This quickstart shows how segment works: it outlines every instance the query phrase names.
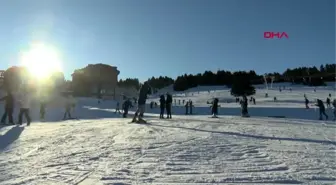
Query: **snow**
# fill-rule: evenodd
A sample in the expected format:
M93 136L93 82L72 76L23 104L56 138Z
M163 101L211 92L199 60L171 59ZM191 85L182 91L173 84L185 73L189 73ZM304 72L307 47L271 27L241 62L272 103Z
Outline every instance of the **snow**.
M151 124L129 124L131 118L125 119L114 112L116 102L108 99L99 104L95 98L77 98L77 105L74 113L80 120L59 121L64 115L59 103L47 108L46 122L38 121L38 107L34 104L32 112L33 122L30 127L22 126L9 126L0 128L0 185L42 184L46 185L53 184L62 185L75 184L79 185L130 184L257 184L336 184L336 152L336 124L332 121L318 121L318 109L304 109L303 94L313 103L314 98L325 100L330 92L335 99L335 92L332 87L318 88L315 93L312 88L299 86L292 87L293 91L284 90L280 93L275 86L272 90L268 90L269 98L265 98L265 89L257 89L256 105L249 105L250 118L240 118L240 107L233 100L227 88L213 87L200 87L184 92L172 92L175 99L194 100L194 115L184 115L185 108L176 104L173 108L173 119L159 119L158 110L147 107L145 118ZM214 97L219 97L221 106L219 118L209 118L209 106L205 102ZM332 109L327 109L328 117L333 118ZM148 101L157 101L157 96L153 96ZM272 102L275 95L279 101ZM286 118L273 118L280 115Z

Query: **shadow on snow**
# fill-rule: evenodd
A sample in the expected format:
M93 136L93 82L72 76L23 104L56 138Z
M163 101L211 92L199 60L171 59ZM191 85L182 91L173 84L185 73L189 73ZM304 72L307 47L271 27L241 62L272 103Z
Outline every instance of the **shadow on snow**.
M14 126L3 135L0 135L0 151L5 149L8 146L18 139L22 132L23 132L24 128L25 127Z

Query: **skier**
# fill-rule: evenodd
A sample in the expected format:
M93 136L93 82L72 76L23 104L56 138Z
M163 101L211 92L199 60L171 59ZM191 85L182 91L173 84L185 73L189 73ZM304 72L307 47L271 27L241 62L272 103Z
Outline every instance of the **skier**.
M185 112L186 110L185 114L188 115L189 113L189 102L186 102L185 107Z
M218 98L215 98L212 104L211 109L211 113L213 118L217 118L218 112L218 102L219 102Z
M167 115L167 119L171 119L172 117L171 108L172 110L172 103L173 99L172 98L172 94L171 96L168 92L166 95L167 95L166 102L166 107Z
M116 109L115 113L119 112L118 113L120 114L121 113L120 110L120 105L119 100L116 104Z
M254 97L253 100L253 104L256 105L256 101Z
M332 104L333 106L334 122L336 119L336 99L334 99Z
M20 101L20 106L19 119L18 124L21 125L22 125L22 121L23 115L25 115L27 122L27 126L30 126L31 120L29 113L30 107L30 99L29 95L30 96L26 88L26 86L22 91L22 93Z
M309 101L305 95L304 95L305 97L305 101L306 109L309 109Z
M126 118L128 114L128 111L131 106L131 102L130 99L127 99L123 104L123 108L122 106L123 110L123 118Z
M150 87L148 83L146 81L141 88L140 90L138 102L138 107L133 118L132 122L141 122L146 123L146 121L142 118L145 111L145 108L147 96L150 92ZM138 117L138 121L137 119Z
M274 102L278 101L277 100L276 96L275 98L274 96Z
M40 103L40 119L42 122L45 118L46 107L46 103L45 100L42 100Z
M71 94L66 94L65 97L66 95L65 100L65 112L63 118L63 120L66 120L67 115L68 117L68 119L72 119L71 112L71 108L73 105L70 95Z
M317 104L314 104L319 107L319 111L320 115L319 119L322 120L323 120L322 117L322 115L324 115L326 119L327 120L328 120L328 116L325 112L325 107L323 101L319 99L317 99Z
M4 107L5 111L3 115L1 120L1 124L6 124L6 118L8 115L9 123L10 124L14 125L13 118L14 102L14 98L11 92L8 89L7 96L4 97L0 99L0 101L5 101L5 105Z
M331 106L331 101L329 97L328 96L326 100L327 108L330 108Z
M163 119L164 117L164 112L166 104L165 96L163 95L161 95L160 98L160 119Z
M190 109L189 107L190 113L191 116L193 113L193 103L190 99L189 101L189 105Z
M249 117L248 112L248 101L246 96L244 94L242 101L239 103L241 103L242 113L242 117Z

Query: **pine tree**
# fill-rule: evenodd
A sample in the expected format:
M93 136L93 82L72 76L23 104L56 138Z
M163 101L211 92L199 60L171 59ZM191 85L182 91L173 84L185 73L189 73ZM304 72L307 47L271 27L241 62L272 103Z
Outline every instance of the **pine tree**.
M236 96L234 97L246 95L247 96L255 94L255 89L251 84L250 80L246 77L242 76L236 76L234 80L231 89L231 95Z

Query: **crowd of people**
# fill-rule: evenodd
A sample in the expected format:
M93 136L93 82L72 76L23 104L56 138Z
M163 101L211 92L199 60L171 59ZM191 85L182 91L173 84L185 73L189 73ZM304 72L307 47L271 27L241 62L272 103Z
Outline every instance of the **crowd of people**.
M17 124L21 125L23 120L24 115L27 121L27 126L29 126L31 122L30 109L31 98L28 90L23 88L20 93L20 96L18 96L18 100L20 109L18 116L18 122ZM148 83L144 83L140 89L139 98L133 103L137 103L137 109L131 122L146 122L143 118L144 115L146 102L148 94L151 92L151 88ZM4 112L1 119L1 124L6 124L6 120L8 117L9 124L15 124L13 118L13 114L15 106L15 99L12 92L8 91L6 96L2 97L0 101L4 101ZM172 103L177 104L176 98L173 102L173 98L170 93L166 93L166 96L162 94L159 99L160 119L165 118L164 114L166 113L166 119L172 119ZM236 103L239 103L241 106L241 117L249 117L248 108L248 101L253 102L251 103L256 104L256 99L251 96L249 101L246 95L241 98L236 98ZM69 93L65 93L64 96L66 101L64 106L65 110L63 120L72 118L71 109L75 107L75 104L72 97ZM122 112L120 110L120 103L117 101L116 112L123 113L123 117L126 118L128 114L129 109L133 107L131 99L126 99L122 104ZM324 103L321 99L317 99L315 104L319 109L319 119L322 120L324 115L326 121L329 117L326 113L326 108ZM210 108L212 117L217 117L219 107L220 107L218 98L213 98L212 102L206 102L211 104ZM186 101L182 99L185 109L185 115L193 114L193 108L194 106L191 100ZM330 96L326 98L326 102L327 108L333 108L334 120L336 119L336 98L331 103L331 94L328 95ZM40 102L40 120L43 121L45 117L46 112L47 102L42 98ZM309 109L309 101L306 95L304 95L306 109ZM157 106L157 102L151 102L150 107L153 108L153 105ZM179 98L178 102L181 103L181 101Z
M22 126L23 120L23 116L25 117L27 122L27 126L30 126L31 121L32 121L30 113L31 107L31 102L32 96L30 92L27 88L22 88L18 96L17 101L14 97L13 93L9 90L7 90L7 95L1 98L0 97L0 101L4 101L4 112L1 119L1 124L4 125L15 125L14 121L13 116L14 111L16 102L18 102L19 107L18 120L17 124ZM73 99L69 93L65 93L67 94L64 94L65 98L65 104L64 106L65 110L63 118L63 120L67 119L71 119L73 118L71 114L71 109L75 107L75 103L74 103ZM40 98L40 120L44 122L46 111L47 103L44 98ZM7 121L7 117L8 119L8 124Z
M166 110L168 119L171 119L171 112L173 99L171 94L167 93L166 96L162 95L160 97L160 119L164 118L164 112L166 108ZM241 97L243 98L236 98L236 103L239 103L241 106L241 116L244 117L248 117L250 116L248 112L248 100L249 101L255 105L256 104L256 100L255 98L251 96L249 100L248 99L245 95ZM323 116L327 119L326 120L330 117L326 114L325 110L325 106L323 101L319 99L316 99L316 103L315 104L319 109L320 114L319 115L319 119L322 120ZM212 117L217 117L218 113L218 108L220 107L218 98L213 98L212 102L206 102L211 104L210 109L211 107L211 113ZM331 95L330 93L328 98L327 96L326 102L327 108L333 108L334 120L336 120L336 99L334 99L332 103L331 100ZM183 105L184 103L185 109L185 113L186 115L190 114L194 114L192 112L194 106L192 101L190 100L188 101L182 100ZM143 115L145 101L142 101L142 103L139 107L137 111L138 112ZM147 98L147 94L145 95L141 93L140 92L139 100L144 100L144 96L146 100ZM306 108L309 108L309 101L305 94L304 96L305 100ZM156 102L151 102L150 106L152 109L153 105L156 105ZM274 101L278 101L276 97L274 97ZM176 106L177 103L176 98L174 101ZM141 92L148 92L148 88L147 90ZM266 93L265 97L268 97L268 94ZM181 101L179 98L178 102L181 103ZM138 117L137 116L137 112L135 116L134 118ZM145 86L143 87L149 88L149 86ZM137 120L133 119L134 123ZM291 87L289 91L292 91ZM141 119L142 117L138 118Z
M22 89L21 95L19 101L20 106L20 110L18 116L18 124L22 126L23 116L24 115L27 121L27 126L29 126L31 122L30 111L29 106L30 108L30 98L27 89ZM15 105L15 100L12 92L11 91L7 91L7 95L1 98L0 100L5 102L5 107L4 105L5 110L2 116L1 120L1 124L6 124L6 120L8 116L9 123L8 124L12 125L16 124L14 122L13 116Z
M322 120L323 120L323 115L327 121L329 117L326 113L325 110L326 109L325 106L324 102L320 99L316 99L315 106L317 106L319 109L319 119ZM333 102L331 102L331 94L328 94L330 95L326 98L326 102L327 108L333 108L334 120L336 120L336 99L333 100ZM305 104L306 109L308 109L310 108L309 105L310 102L306 95L307 94L304 94Z

